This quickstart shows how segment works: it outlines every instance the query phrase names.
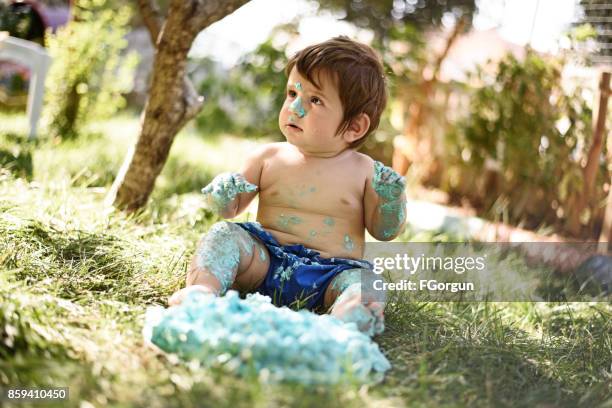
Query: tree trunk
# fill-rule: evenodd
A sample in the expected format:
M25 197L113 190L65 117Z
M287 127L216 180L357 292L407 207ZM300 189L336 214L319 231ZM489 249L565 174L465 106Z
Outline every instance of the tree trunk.
M595 125L593 143L589 152L587 164L584 170L585 183L584 188L585 195L589 198L592 193L596 180L597 170L599 166L600 158L603 147L603 138L605 127L608 99L610 91L610 72L603 72L601 76L599 85L600 95L598 107L597 121Z
M580 216L582 212L589 204L592 198L599 166L600 158L603 147L603 137L605 130L607 108L610 91L610 72L602 72L599 85L600 95L598 105L597 119L594 123L593 141L588 154L587 163L583 171L583 193L579 198L577 204L572 211L568 225L569 231L573 234L578 234L580 231Z
M171 0L166 20L162 22L153 4L146 0L138 0L139 7L156 49L153 68L151 88L141 118L141 130L137 143L130 150L108 194L106 201L121 209L132 211L145 205L153 189L155 181L166 161L175 136L188 121L197 115L203 104L203 97L199 96L186 75L187 54L197 34L211 24L219 20L247 2L249 0Z
M433 146L431 138L424 138L421 132L422 125L427 121L429 114L429 110L426 105L430 99L438 82L438 75L442 64L446 58L452 46L455 42L465 26L466 22L466 18L462 16L447 39L445 46L440 55L438 55L433 64L433 72L431 78L423 80L418 87L419 91L419 95L410 104L408 111L410 116L400 140L394 141L393 162L392 167L400 174L405 175L412 163L411 157L426 157L431 161L436 161L435 157L430 153ZM425 67L422 68L418 78L423 78L423 72ZM410 152L410 149L417 149L417 152Z
M609 242L612 241L612 179L610 179L610 184L607 199L607 203L602 227L599 238L598 252L604 254L609 250ZM606 138L608 179L610 174L610 170L612 165L612 132L608 132ZM605 133L605 117L608 109L603 111L602 120L598 120L598 126L602 126L602 133ZM610 89L609 82L608 85L606 96L609 97ZM609 98L605 98L605 102L606 108L607 108ZM610 73L607 73L609 81ZM600 115L602 112L600 108Z

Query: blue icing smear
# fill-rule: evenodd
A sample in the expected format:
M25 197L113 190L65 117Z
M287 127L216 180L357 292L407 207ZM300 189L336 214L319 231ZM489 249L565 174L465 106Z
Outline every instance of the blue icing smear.
M376 192L381 198L380 210L383 217L383 229L382 234L385 239L391 238L399 233L406 217L405 208L405 202L400 200L405 187L405 179L392 169L380 163L382 162L374 161L374 173L372 182L372 186Z
M380 196L386 201L398 200L403 192L405 187L405 179L389 167L383 165L381 162L375 161L374 164L374 174L372 182L372 186L379 196Z
M211 206L217 211L224 209L230 202L234 200L237 195L241 193L251 193L258 190L257 186L248 182L240 173L222 173L214 178L208 185L200 191L205 195L210 196L212 201Z
M286 229L290 227L291 225L295 225L299 224L303 221L300 217L294 216L288 216L284 214L281 214L278 218L278 220L277 225Z
M344 383L357 380L362 383L374 383L382 380L385 372L392 367L377 345L366 335L358 331L356 323L344 323L331 315L319 315L303 310L296 312L286 307L278 308L272 305L269 297L258 294L247 295L247 300L241 300L237 292L230 290L223 298L196 292L190 294L181 305L165 309L160 306L147 308L143 336L165 352L174 353L186 360L197 360L207 367L221 364L241 375L248 375L255 370L261 380L273 382L295 382L308 385Z
M267 257L266 256L265 250L261 245L259 248L259 256L261 261L266 261Z
M348 234L345 234L344 237L344 248L348 250L349 251L353 251L354 247L354 243Z
M295 113L299 118L303 118L306 114L306 112L302 104L302 100L300 95L289 105L289 110Z

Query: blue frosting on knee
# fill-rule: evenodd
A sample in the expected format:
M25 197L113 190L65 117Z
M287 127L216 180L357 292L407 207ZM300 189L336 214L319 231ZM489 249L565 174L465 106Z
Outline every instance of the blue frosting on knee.
M224 294L232 284L236 276L237 270L240 260L240 244L249 256L253 253L254 242L250 236L239 227L229 222L220 222L213 225L208 232L202 244L198 250L198 266L206 269L211 273L219 280L221 287L221 294Z
M337 276L334 280L332 285L332 289L341 293L345 291L348 287L354 284L361 284L361 277L362 269L356 269L351 269L344 271Z
M260 379L275 382L298 382L304 384L333 384L357 380L366 383L380 381L391 366L376 344L369 337L358 331L354 323L347 324L329 315L317 315L304 310L296 312L286 307L278 308L272 305L269 297L258 294L248 295L247 300L241 300L236 291L230 290L225 297L210 296L194 292L181 305L167 309L157 307L148 309L145 321L144 337L166 352L175 353L185 360L198 360L206 366L222 365L242 375L248 375L254 369Z

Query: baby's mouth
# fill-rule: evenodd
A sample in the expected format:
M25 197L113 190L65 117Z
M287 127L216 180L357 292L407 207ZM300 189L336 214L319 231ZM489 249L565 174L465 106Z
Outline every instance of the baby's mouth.
M297 130L301 130L299 131L303 130L298 126L294 124L290 123L289 123L285 126L292 128L293 128Z

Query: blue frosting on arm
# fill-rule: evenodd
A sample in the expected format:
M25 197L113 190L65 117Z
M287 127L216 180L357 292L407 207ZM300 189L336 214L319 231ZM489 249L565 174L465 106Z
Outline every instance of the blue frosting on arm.
M210 203L214 210L221 211L226 208L236 197L239 193L249 193L257 191L258 187L256 185L249 183L240 173L222 173L214 178L210 184L209 184L201 190L202 193L210 198Z
M401 198L405 188L405 179L392 169L390 167L384 166L381 162L375 161L374 166L374 173L372 181L372 186L381 199L378 210L382 216L381 223L382 234L383 238L389 238L397 235L404 222L406 217L405 208L405 202Z

